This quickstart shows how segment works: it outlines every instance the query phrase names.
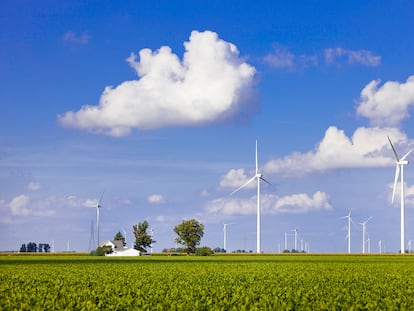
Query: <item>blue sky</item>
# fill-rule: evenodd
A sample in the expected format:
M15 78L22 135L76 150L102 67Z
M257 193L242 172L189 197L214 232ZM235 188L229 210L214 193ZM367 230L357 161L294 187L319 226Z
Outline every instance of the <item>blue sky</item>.
M173 227L185 219L196 218L206 225L201 245L223 247L223 223L235 223L227 228L227 244L229 251L240 249L256 250L256 187L247 187L234 195L229 194L255 174L255 142L257 138L260 170L273 186L262 185L262 251L275 252L284 248L284 234L288 232L288 249L293 248L293 229L297 228L299 249L301 240L314 252L347 252L347 221L341 218L351 210L355 223L374 217L366 224L373 252L377 252L380 239L385 251L399 251L399 197L391 204L395 165L386 135L391 137L401 156L414 146L411 108L414 104L414 4L410 1L349 1L341 3L329 1L256 1L195 3L187 1L67 1L63 4L55 1L3 1L0 5L0 75L1 97L0 148L0 211L1 233L0 250L17 250L23 242L54 243L55 251L70 249L88 251L95 216L94 203L104 190L101 212L101 240L110 239L119 231L126 230L127 242L131 245L133 224L147 220L153 229L156 251L175 246ZM409 164L406 169L406 245L414 236L414 170ZM352 252L362 252L362 227L356 224L351 228Z

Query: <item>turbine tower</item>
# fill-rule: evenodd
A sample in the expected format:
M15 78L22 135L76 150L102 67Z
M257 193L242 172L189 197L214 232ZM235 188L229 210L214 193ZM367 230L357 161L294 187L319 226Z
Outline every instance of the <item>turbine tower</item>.
M351 210L350 210L347 216L341 217L341 219L347 218L348 220L348 232L346 237L348 240L348 254L352 253L351 252L351 230L350 232L352 219L351 216Z
M228 225L232 225L236 223L229 223L227 224L223 224L223 247L224 251L227 251L227 227Z
M100 214L100 209L102 205L101 204L104 193L104 191L103 191L99 199L94 207L96 208L96 218L97 236L97 247L99 246L100 240L100 224L99 220Z
M298 251L297 246L297 230L296 228L294 229L290 230L294 232L294 250L297 251Z
M370 219L371 220L374 217L372 216L370 217L365 221L361 223L358 224L362 225L363 232L362 247L362 253L365 254L365 250L366 236L366 225Z
M260 202L261 204L260 197L260 182L263 181L270 185L272 184L265 179L264 179L262 174L259 172L258 163L258 153L257 148L258 150L258 144L256 139L255 166L255 176L254 176L244 184L232 192L231 194L233 194L237 192L255 180L257 181L257 249L256 253L261 253L261 215Z
M404 190L405 192L404 179L404 165L408 165L409 162L406 160L407 156L411 153L413 149L410 150L400 159L389 137L388 139L395 157L396 161L396 169L393 189L392 200L392 204L394 201L395 193L397 185L399 174L401 177L400 181L401 193L400 197L401 203L401 214L400 219L401 225L400 224L401 231L401 235L400 246L401 254L404 254L405 250L405 197Z

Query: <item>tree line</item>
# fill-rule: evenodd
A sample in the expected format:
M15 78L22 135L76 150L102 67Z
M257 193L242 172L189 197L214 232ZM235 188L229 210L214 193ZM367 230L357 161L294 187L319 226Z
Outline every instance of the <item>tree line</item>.
M46 243L39 243L37 246L37 244L33 242L30 242L26 244L22 244L20 248L20 252L36 252L43 253L41 252L49 253L51 249L50 245Z

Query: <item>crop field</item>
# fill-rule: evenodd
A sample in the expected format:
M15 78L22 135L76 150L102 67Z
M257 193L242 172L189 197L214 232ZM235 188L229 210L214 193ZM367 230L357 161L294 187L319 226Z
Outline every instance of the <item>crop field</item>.
M0 310L223 310L401 310L414 309L414 256L384 255L379 256L345 255L248 255L238 256L234 255L201 257L189 256L150 256L127 258L76 256L32 255L24 256L0 256Z

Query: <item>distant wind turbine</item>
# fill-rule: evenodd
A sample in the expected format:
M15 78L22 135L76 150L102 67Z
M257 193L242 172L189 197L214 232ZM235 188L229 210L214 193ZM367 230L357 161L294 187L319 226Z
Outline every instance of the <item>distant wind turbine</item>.
M255 180L257 181L257 253L261 253L261 215L260 202L261 204L260 197L260 182L263 181L270 185L272 184L265 179L264 179L262 174L259 172L258 161L258 153L257 148L258 150L258 144L256 139L255 166L256 170L255 172L255 176L254 176L244 184L232 192L231 194L233 194L237 192Z
M366 241L366 224L373 218L372 216L370 217L365 221L361 223L358 224L362 225L363 230L362 247L362 253L365 254L366 249L365 245Z
M350 228L351 230L351 222L353 222L351 216L351 210L350 210L347 216L341 217L341 219L347 218L348 220L348 233L346 237L348 241L348 254L352 253L351 252L351 233Z
M99 246L100 242L100 223L99 219L100 215L100 209L102 205L101 204L104 193L104 191L103 191L99 199L94 207L96 208L96 218L97 236L97 246Z
M223 248L226 252L227 250L227 227L228 225L232 225L236 223L229 223L227 224L223 224Z
M290 230L294 232L294 250L297 251L297 230L296 228L294 229Z
M396 169L393 189L392 202L393 204L399 175L401 176L400 182L401 192L401 214L400 218L401 224L400 229L401 227L401 235L400 246L401 254L404 254L405 250L405 197L404 190L405 192L404 177L404 165L408 165L409 162L406 160L407 156L411 153L413 149L410 150L400 159L389 137L388 139L395 157L396 161Z

